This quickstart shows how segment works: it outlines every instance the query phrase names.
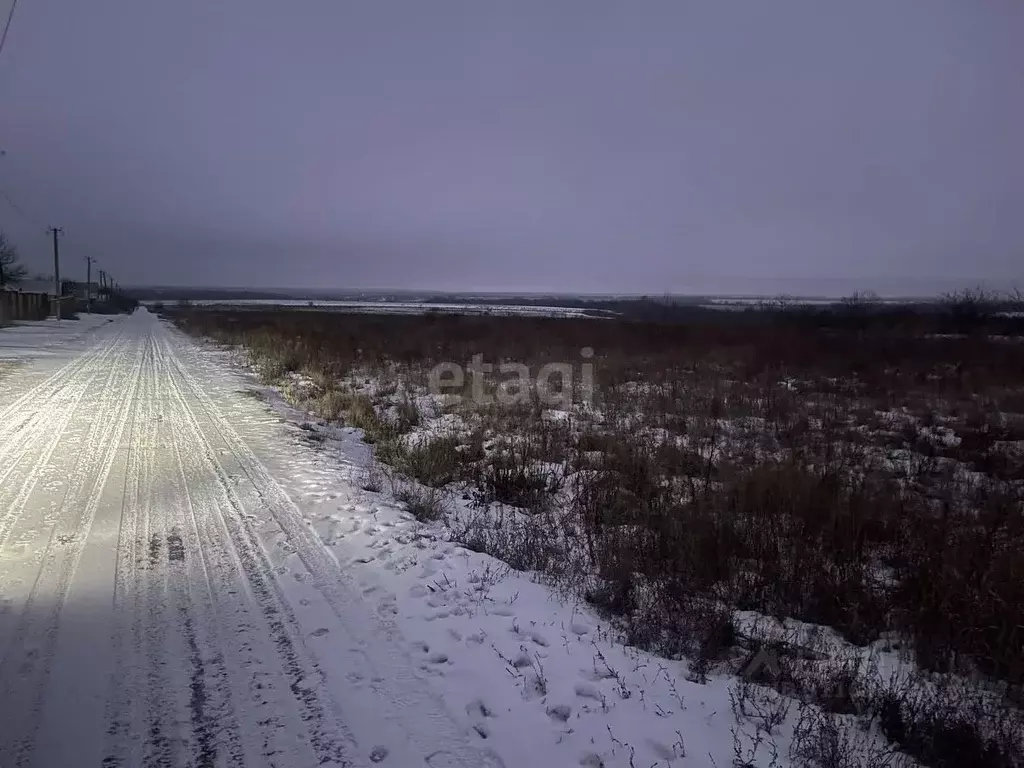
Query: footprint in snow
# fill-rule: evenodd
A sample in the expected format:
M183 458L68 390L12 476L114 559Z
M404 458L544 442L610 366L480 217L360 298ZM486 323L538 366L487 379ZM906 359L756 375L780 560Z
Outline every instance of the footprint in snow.
M475 699L466 705L465 710L467 715L475 719L481 719L495 717L493 712L482 699Z
M314 675L315 676L308 676L303 678L295 684L297 689L303 691L311 691L321 684L321 680L319 677Z
M543 697L547 695L547 683L541 676L531 669L524 673L523 682L523 699L530 700Z
M553 720L559 722L567 722L571 715L572 709L569 705L563 704L554 705L548 706L546 710L547 715Z
M522 631L517 625L513 624L508 631L520 639L525 638L531 640L535 644L542 647L548 647L549 643L541 633L534 630L530 630Z
M592 667L581 670L582 675L589 680L596 682L616 677L616 673L607 667L602 668L597 666Z
M533 666L533 661L529 655L524 652L520 652L512 661L512 665L517 669L523 669Z
M329 633L329 629L321 627L311 632L310 635L313 637L321 637Z
M596 687L588 683L581 682L576 684L574 689L577 696L581 698L586 698L601 701L604 697Z
M652 739L648 739L648 744L652 750L660 760L668 761L670 762L679 757L674 750L669 748L663 744Z
M437 573L438 567L434 561L429 561L423 564L419 577L422 579L426 579L436 574Z

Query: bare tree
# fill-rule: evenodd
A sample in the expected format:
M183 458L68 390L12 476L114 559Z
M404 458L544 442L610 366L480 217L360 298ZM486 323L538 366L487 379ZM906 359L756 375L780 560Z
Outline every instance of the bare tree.
M1016 312L1024 311L1024 291L1019 287L1016 286L1007 292L1006 299L1009 310Z
M0 287L10 284L16 284L24 280L26 273L25 267L19 263L19 256L16 248L8 239L4 233L0 230Z

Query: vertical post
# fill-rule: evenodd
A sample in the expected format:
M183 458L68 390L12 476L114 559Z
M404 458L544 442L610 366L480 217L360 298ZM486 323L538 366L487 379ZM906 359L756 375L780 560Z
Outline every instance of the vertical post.
M57 321L61 320L61 305L62 289L60 277L59 260L59 234L62 233L62 229L57 227L50 227L53 237L54 271L55 293L56 308L55 312Z

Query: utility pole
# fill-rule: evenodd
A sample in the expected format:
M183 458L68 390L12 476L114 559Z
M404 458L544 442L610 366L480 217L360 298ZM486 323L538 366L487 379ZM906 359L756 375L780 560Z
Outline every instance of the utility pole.
M87 279L86 283L87 305L87 312L91 314L92 308L92 298L91 275L92 264L94 260L89 256L85 256L87 263Z
M61 321L61 306L62 290L60 277L59 260L59 235L63 233L63 229L58 227L50 227L49 230L52 234L53 238L54 272L56 311L56 320Z

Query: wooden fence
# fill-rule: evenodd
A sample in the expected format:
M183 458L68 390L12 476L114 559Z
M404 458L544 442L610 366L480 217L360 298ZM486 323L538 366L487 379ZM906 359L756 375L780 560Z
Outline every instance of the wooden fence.
M5 325L14 321L25 320L43 320L49 316L51 309L50 295L43 293L25 293L0 290L0 325Z

